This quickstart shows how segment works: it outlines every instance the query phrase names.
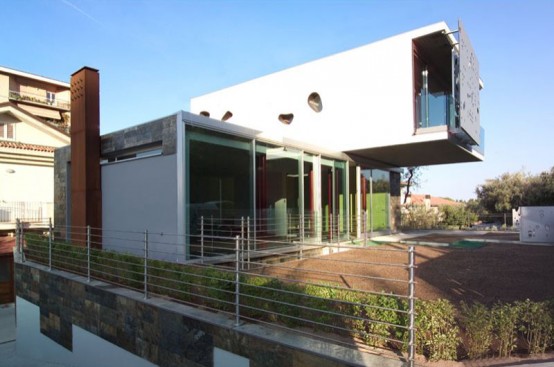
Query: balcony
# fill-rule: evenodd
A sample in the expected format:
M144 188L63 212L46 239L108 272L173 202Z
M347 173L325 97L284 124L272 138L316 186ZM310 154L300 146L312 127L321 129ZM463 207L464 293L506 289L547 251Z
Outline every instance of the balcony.
M12 91L10 89L9 95L9 99L15 101L22 102L39 105L44 105L52 107L61 110L66 111L70 111L70 101L58 98L55 93L47 92L46 91L46 95L35 94L26 92Z
M440 126L448 126L450 130L456 127L456 115L454 103L454 98L449 94L442 92L437 93L421 93L416 100L416 104L418 120L417 128L426 128Z

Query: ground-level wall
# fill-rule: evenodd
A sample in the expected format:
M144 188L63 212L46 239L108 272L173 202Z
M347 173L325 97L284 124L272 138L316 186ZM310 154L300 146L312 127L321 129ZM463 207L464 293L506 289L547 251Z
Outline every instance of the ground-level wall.
M144 299L142 294L98 281L87 282L84 277L55 270L49 271L46 267L28 262L24 263L16 262L16 295L40 307L40 332L69 350L73 348L72 325L77 326L153 363L162 366L184 365L193 367L214 366L214 351L225 351L244 358L245 365L252 367L297 366L335 367L344 366L368 366L399 367L405 364L400 361L367 354L337 345L323 342L296 334L254 324L243 324L235 326L235 321L226 315L209 312L158 298Z
M186 240L184 236L175 236L179 232L177 223L178 213L178 206L183 204L178 202L177 171L177 155L158 156L119 162L103 165L101 172L103 201L102 205L103 229L103 248L124 252L129 252L142 255L144 250L142 245L144 236L140 231L156 229L149 236L151 257L172 261L184 261L186 257ZM126 232L124 236L120 235L122 231Z

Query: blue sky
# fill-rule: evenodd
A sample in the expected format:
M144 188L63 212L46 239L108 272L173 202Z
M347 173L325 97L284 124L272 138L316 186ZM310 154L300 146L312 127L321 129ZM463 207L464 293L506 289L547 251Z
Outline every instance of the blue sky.
M190 98L273 72L440 21L446 21L452 29L456 28L458 17L462 19L478 57L485 88L481 93L481 124L486 130L486 162L428 167L423 172L423 183L417 192L460 199L473 198L476 186L505 172L525 171L534 174L550 169L554 164L554 50L551 25L554 18L554 1L521 0L483 1L444 0L338 1L288 1L66 0L2 1L2 20L0 26L3 36L0 65L65 81L77 70L86 65L100 70L101 86L101 132L105 133L167 115L181 109L188 110Z

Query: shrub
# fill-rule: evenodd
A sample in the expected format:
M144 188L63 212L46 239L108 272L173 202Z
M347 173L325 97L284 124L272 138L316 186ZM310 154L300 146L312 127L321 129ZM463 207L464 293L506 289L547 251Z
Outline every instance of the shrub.
M529 354L544 353L551 344L552 340L553 326L553 321L550 308L548 302L533 302L528 299L524 301L516 302L515 306L519 312L518 329L522 336Z
M494 335L498 343L498 355L501 357L509 357L516 346L517 338L517 334L518 312L517 307L511 304L505 304L497 303L492 307L493 327Z
M438 213L432 210L427 210L425 206L419 205L411 205L401 212L401 227L405 228L414 229L424 229L435 228L439 222L439 218Z
M459 334L459 330L454 318L454 307L448 300L442 299L432 301L420 301L416 303L416 344L418 353L423 354L432 361L445 360L455 360L457 356L457 347L460 341Z
M465 345L469 358L471 359L484 357L490 349L493 338L493 322L491 312L487 307L480 303L474 303L471 306L462 301L461 306L461 316L462 325L466 332Z
M389 339L396 337L396 329L399 324L398 306L397 299L393 296L384 294L380 295L370 294L359 300L363 304L354 308L354 315L365 320L355 320L355 326L359 331L362 338L368 345L375 346L384 346L388 344Z

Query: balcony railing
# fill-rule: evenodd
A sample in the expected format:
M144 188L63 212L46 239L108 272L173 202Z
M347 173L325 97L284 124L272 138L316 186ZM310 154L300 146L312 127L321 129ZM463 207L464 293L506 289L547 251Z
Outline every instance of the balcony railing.
M43 221L53 217L53 202L25 202L21 201L15 202L0 201L0 224L15 224L17 218L28 221Z
M63 99L59 99L54 93L49 96L17 91L9 91L9 98L13 100L27 102L44 105L50 106L61 109L66 110L70 110L70 105L69 101Z
M424 93L419 95L416 102L418 110L418 128L423 128L448 125L450 128L455 128L455 113L454 100L450 94L442 93Z

